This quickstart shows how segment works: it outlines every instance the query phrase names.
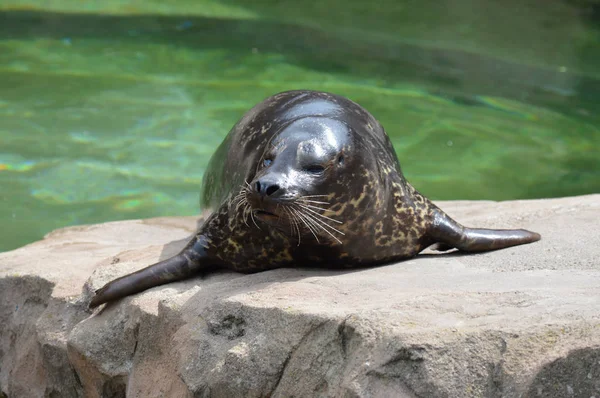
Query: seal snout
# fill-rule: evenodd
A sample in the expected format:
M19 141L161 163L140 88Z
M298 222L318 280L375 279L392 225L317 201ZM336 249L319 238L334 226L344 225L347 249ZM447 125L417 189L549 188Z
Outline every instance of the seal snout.
M277 192L281 193L280 185L275 182L266 180L257 180L254 187L255 191L262 197L271 196L275 197L280 195L276 195Z
M258 178L250 184L250 193L248 199L255 216L259 219L265 221L278 220L282 215L279 207L285 202L286 190L277 177L269 173Z
M285 184L282 184L282 180L278 174L272 173L268 173L257 178L250 184L251 188L251 196L254 196L257 202L264 203L274 203L279 202L285 198L287 190L286 189Z

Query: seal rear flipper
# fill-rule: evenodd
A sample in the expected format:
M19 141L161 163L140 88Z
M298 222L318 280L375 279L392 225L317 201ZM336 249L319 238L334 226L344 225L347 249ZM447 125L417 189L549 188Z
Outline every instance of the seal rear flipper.
M515 230L468 228L461 225L444 213L439 209L435 209L433 221L428 230L428 235L437 242L439 242L439 246L445 250L452 248L456 248L462 251L471 252L477 252L495 250L518 245L530 243L540 240L541 236L537 233L521 229Z
M172 257L149 266L133 273L123 276L108 283L101 288L97 290L89 305L90 308L146 290L153 287L187 278L200 271L209 269L209 265L202 237L194 237L179 254Z

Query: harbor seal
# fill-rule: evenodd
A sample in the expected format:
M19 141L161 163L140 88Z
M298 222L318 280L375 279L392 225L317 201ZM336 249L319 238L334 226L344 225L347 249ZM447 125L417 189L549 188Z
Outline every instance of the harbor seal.
M247 273L285 267L321 267L342 269L373 266L408 259L436 243L438 249L455 248L466 253L493 250L540 240L540 234L524 230L499 230L466 228L452 219L409 184L403 176L394 148L383 127L367 110L349 99L329 93L312 91L287 91L270 97L248 111L232 129L212 157L203 180L201 207L213 210L195 235L179 254L108 283L96 292L89 305L93 307L163 284L215 269L225 269Z

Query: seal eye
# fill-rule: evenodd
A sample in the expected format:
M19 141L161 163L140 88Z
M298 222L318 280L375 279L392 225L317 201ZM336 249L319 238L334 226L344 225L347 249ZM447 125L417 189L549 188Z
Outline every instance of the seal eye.
M263 165L266 167L270 166L272 162L272 159L266 158L265 160L264 158Z
M319 174L323 173L325 169L323 166L319 165L312 165L305 167L305 171L306 171L312 174Z
M340 154L337 159L338 164L342 165L343 163L344 165L344 156Z

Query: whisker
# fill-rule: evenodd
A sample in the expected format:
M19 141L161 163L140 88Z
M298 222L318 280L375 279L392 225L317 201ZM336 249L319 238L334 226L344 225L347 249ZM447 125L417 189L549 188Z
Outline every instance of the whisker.
M294 228L293 229L294 225L292 220L292 216L287 208L284 207L283 210L287 215L290 223L290 234L293 236L296 232Z
M309 207L310 208L319 210L323 211L327 211L331 212L331 210L323 208L317 206L311 205L301 202L303 206Z
M315 226L310 224L306 219L302 213L298 209L292 208L291 210L294 212L303 223L310 231L315 238L318 243L320 243L318 236L317 232L316 234Z
M303 221L303 222L311 232L318 244L319 242L320 244L319 235L319 226L315 224L314 223L314 222L307 218L306 218L304 214L299 214L299 216Z
M235 209L236 213L237 212L244 201L245 199L247 202L247 196L248 190L244 185L240 185L240 190L237 195L233 198L232 203L236 203L237 202Z
M241 190L233 199L234 202L238 200L242 197L243 197L243 190Z
M245 207L243 211L243 221L248 228L249 228L248 219L248 211L250 210L250 206L249 205Z
M316 231L322 230L329 234L330 235L335 238L328 229L324 228L327 227L331 228L337 232L341 232L334 228L329 225L323 221L319 220L314 216L308 213L307 213L302 209L298 209L299 212L306 220L308 222L313 226Z
M298 238L298 246L300 246L301 240L301 233L299 223L296 219L296 216L293 216L294 220L293 223L296 229L297 234Z
M238 200L236 196L236 199L233 201L237 200L238 202L236 206L235 205L235 210L236 212L239 211L239 208L244 205L247 204L247 200L246 196L240 196Z
M333 238L340 243L343 243L326 228L328 228L342 235L346 235L343 232L310 214L306 213L305 213L299 209L298 209L306 219L310 220ZM312 210L308 209L305 210L307 210L312 212ZM313 213L319 215L318 213L314 212ZM320 215L323 217L326 217L324 216ZM331 221L335 221L337 220L333 220Z
M243 193L243 196L242 200L244 204L244 206L242 214L244 224L249 228L248 219L248 212L252 210L251 209L248 200L248 190L244 188L243 189L241 193Z
M249 212L250 214L250 216L255 226L260 230L261 230L261 229L256 222L256 221L253 214L254 212L251 208Z
M291 220L290 226L292 231L293 231L292 235L297 232L298 239L298 243L297 246L300 246L301 240L301 235L300 230L296 217L291 211L289 208L284 207L284 209L288 214L290 217L290 222ZM295 231L294 229L293 227L295 227Z
M337 237L333 235L333 233L328 230L318 223L316 219L312 218L307 214L304 214L304 215L314 226L314 228L318 228L320 230L325 232L329 235L334 239L340 243L342 242L337 238Z
M305 195L300 197L299 198L299 199L306 198L323 197L329 197L329 195Z
M328 224L324 221L317 218L313 215L306 213L304 213L304 215L319 224L320 226L329 228L329 229L342 235L346 235L343 232ZM329 230L325 229L323 230L327 231Z
M344 223L342 221L336 220L332 218L326 216L315 211L308 207L306 206L308 205L296 204L299 206L316 215L336 223L340 224Z
M304 216L308 218L319 225L321 229L322 230L326 232L328 234L339 243L341 244L342 243L340 239L338 238L331 232L327 229L323 227L327 227L333 230L343 235L345 235L344 233L340 231L320 220L319 220L308 214L304 213Z
M310 200L298 198L297 201L305 203L325 204L330 204L330 202L326 202L320 201Z

